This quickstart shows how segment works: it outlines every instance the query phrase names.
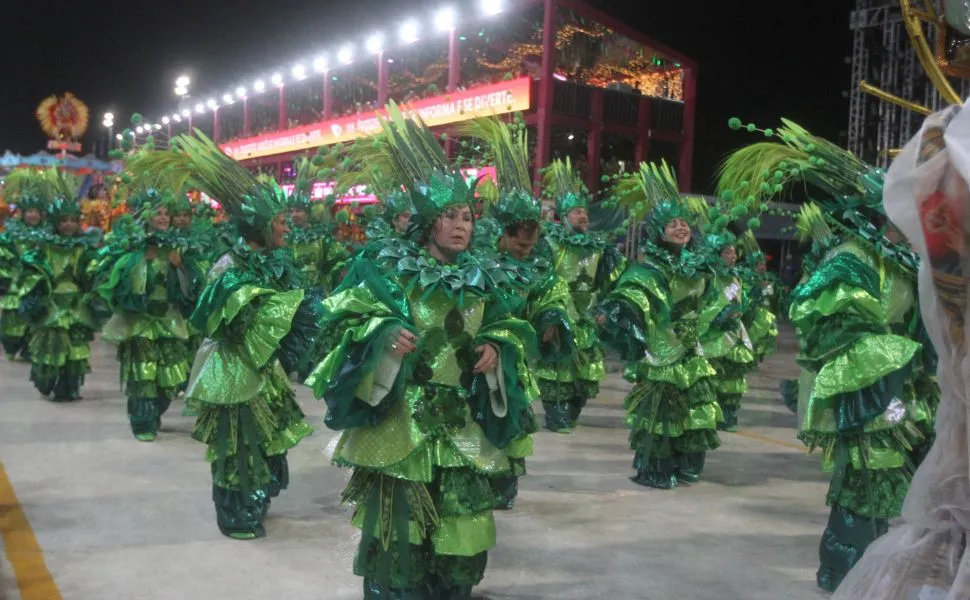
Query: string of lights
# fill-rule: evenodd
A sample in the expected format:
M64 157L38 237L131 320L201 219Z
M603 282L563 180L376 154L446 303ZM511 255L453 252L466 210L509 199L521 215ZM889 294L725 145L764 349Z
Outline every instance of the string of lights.
M349 43L340 47L333 55L336 61L332 64L329 53L321 53L308 60L296 62L289 70L289 76L284 76L284 69L273 71L267 76L254 77L249 85L239 85L231 92L227 91L220 95L213 94L205 101L197 101L194 106L183 105L176 111L162 117L154 123L147 119L132 131L138 135L147 135L162 129L163 125L189 120L193 114L201 115L206 113L262 93L270 89L283 87L289 82L301 81L310 76L311 71L316 74L327 74L333 69L352 64L357 57L358 48ZM459 24L456 10L451 6L441 8L432 16L431 23L434 33L449 33ZM421 39L421 23L413 18L401 24L398 30L398 39L401 45L411 44ZM377 55L384 51L387 40L384 32L376 32L366 37L362 49L365 55ZM480 10L484 16L493 16L505 10L505 0L479 0ZM176 80L175 93L185 98L190 80L184 76ZM123 135L119 134L115 137L120 141Z

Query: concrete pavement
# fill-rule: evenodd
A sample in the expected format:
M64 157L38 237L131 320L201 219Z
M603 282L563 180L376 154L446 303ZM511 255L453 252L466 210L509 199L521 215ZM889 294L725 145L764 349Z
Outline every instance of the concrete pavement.
M327 448L337 435L321 425L325 407L301 387L297 396L318 432L290 453L291 488L273 503L264 540L241 542L222 537L215 526L209 470L202 457L205 447L189 438L193 419L179 416L181 405L173 404L156 443L137 443L129 432L113 348L97 342L83 401L58 405L40 398L28 380L29 365L0 360L0 458L62 597L71 600L239 599L360 599L361 582L349 568L358 537L349 524L350 509L338 504L348 473L329 464ZM580 599L807 600L825 596L814 585L818 540L826 521L825 482L817 456L807 456L794 439L795 417L778 401L778 379L795 375L793 338L786 335L778 352L751 381L738 434L722 434L723 447L709 456L704 481L668 492L645 489L630 482L632 454L627 447L621 403L629 384L612 374L572 435L539 433L515 511L497 514L499 543L477 595L494 600ZM12 591L10 567L0 566L0 590ZM25 588L22 600L41 599Z

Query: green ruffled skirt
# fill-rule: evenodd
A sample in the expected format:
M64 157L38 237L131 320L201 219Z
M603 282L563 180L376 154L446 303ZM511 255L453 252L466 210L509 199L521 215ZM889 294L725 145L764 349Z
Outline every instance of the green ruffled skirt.
M297 402L287 380L274 367L266 367L263 373L265 384L257 397L249 403L227 405L199 402L200 412L192 434L193 438L208 445L206 459L211 465L214 499L220 530L227 535L248 534L259 537L265 534L262 524L270 500L288 486L287 451L313 432Z
M74 400L80 397L79 393L86 374L90 372L90 343L94 337L92 330L80 324L73 324L70 328L56 327L42 327L35 331L31 337L29 344L31 360L31 380L37 389L45 396L54 393L54 400Z
M0 341L8 358L12 360L19 353L23 353L27 352L28 330L28 322L14 309L4 309L0 315Z

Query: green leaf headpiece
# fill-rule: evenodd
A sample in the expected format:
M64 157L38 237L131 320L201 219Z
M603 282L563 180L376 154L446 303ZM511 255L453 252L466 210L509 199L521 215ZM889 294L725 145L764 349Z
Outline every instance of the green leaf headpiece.
M571 165L571 160L568 156L565 161L558 159L553 160L543 171L543 189L545 195L555 200L557 218L564 222L570 212L578 208L587 208L589 194L587 188Z

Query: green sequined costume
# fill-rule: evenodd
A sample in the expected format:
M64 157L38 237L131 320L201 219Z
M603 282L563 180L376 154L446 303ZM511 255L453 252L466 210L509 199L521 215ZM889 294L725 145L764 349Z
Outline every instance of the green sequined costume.
M709 279L704 300L706 310L716 315L707 331L701 338L702 353L716 371L715 385L717 400L725 419L718 423L718 429L735 432L738 427L738 416L742 397L747 390L746 373L756 364L752 344L742 320L743 292L740 280L732 269L716 267L714 275Z
M636 384L625 401L626 423L631 428L630 444L635 453L633 465L637 472L634 481L642 485L664 489L674 488L678 480L696 482L701 476L707 452L720 446L716 424L723 419L716 392L716 371L702 354L699 340L713 321L715 304L704 301L705 279L697 269L696 256L685 250L676 256L662 248L648 244L643 262L631 266L621 277L601 308L606 317L604 338L627 361L626 376Z
M528 350L534 343L534 333L529 324L514 317L514 297L505 299L489 284L498 276L495 263L462 254L455 265L442 265L408 241L388 239L379 267L372 261L356 261L344 285L324 303L324 330L340 340L306 382L328 403L327 427L344 431L334 453L335 463L355 470L343 498L357 505L352 523L363 530L361 543L354 564L354 572L365 578L365 598L467 598L484 573L488 550L496 544L493 510L498 499L490 478L513 473L509 458L513 443L528 432L532 418L529 406L535 395L527 365ZM473 349L486 342L498 348L500 367L494 376L471 373L478 355ZM401 360L386 349L390 337L402 326L418 336L419 348Z
M218 527L226 536L248 538L265 536L263 521L271 499L288 486L287 451L312 432L286 378L310 344L315 325L315 307L318 299L297 288L301 282L286 248L266 254L253 251L242 241L216 263L190 321L206 338L196 357L186 395L188 403L201 408L192 436L209 446L205 457L211 465L214 501Z
M832 511L820 544L819 586L832 591L876 537L888 531L888 520L899 515L915 466L928 446L926 433L932 431L932 418L938 396L927 361L931 360L917 340L921 327L915 292L914 273L879 255L868 246L850 238L822 253L820 262L793 292L790 316L801 340L798 361L804 370L799 381L800 439L811 449L822 448L823 468L833 474L826 500Z
M18 219L8 221L5 230L0 236L0 282L5 283L6 291L0 300L0 341L7 357L12 360L19 354L25 358L29 358L29 326L28 319L18 311L28 290L17 284L21 279L21 269L23 264L20 260L27 252L50 240L52 235L48 226L29 227Z
M37 389L45 396L53 394L54 401L77 400L86 375L90 370L90 343L100 325L96 307L103 307L103 303L90 297L93 288L95 259L94 239L87 236L70 236L52 235L50 240L24 255L20 287L25 294L22 312L30 318L30 332L31 379Z
M121 366L121 381L128 399L128 414L133 434L141 441L155 440L163 416L172 401L185 387L191 359L187 344L189 337L186 316L191 310L203 277L190 253L182 254L182 264L177 268L170 260L169 253L185 251L178 237L169 232L152 233L147 236L139 232L132 238L119 236L102 251L100 261L104 280L97 290L111 308L113 315L103 329L102 340L119 345L117 356Z
M570 293L567 309L569 317L575 325L574 331L575 349L572 359L564 363L541 357L535 368L546 418L546 427L552 431L568 432L575 428L579 416L588 399L596 397L600 383L605 377L604 353L596 332L596 324L590 312L600 298L615 282L624 266L624 260L614 246L608 243L604 236L594 232L580 233L570 231L560 224L547 224L546 239L550 249L550 260L557 275L567 283Z
M752 269L741 269L745 298L742 320L752 344L755 356L755 364L759 364L775 352L778 333L777 318L772 309L775 299L776 279L768 274L759 273Z
M291 249L296 266L302 271L303 277L308 287L318 287L325 291L333 290L339 282L339 276L349 257L347 249L333 237L330 226L326 224L312 224L304 228L293 228L286 245Z

